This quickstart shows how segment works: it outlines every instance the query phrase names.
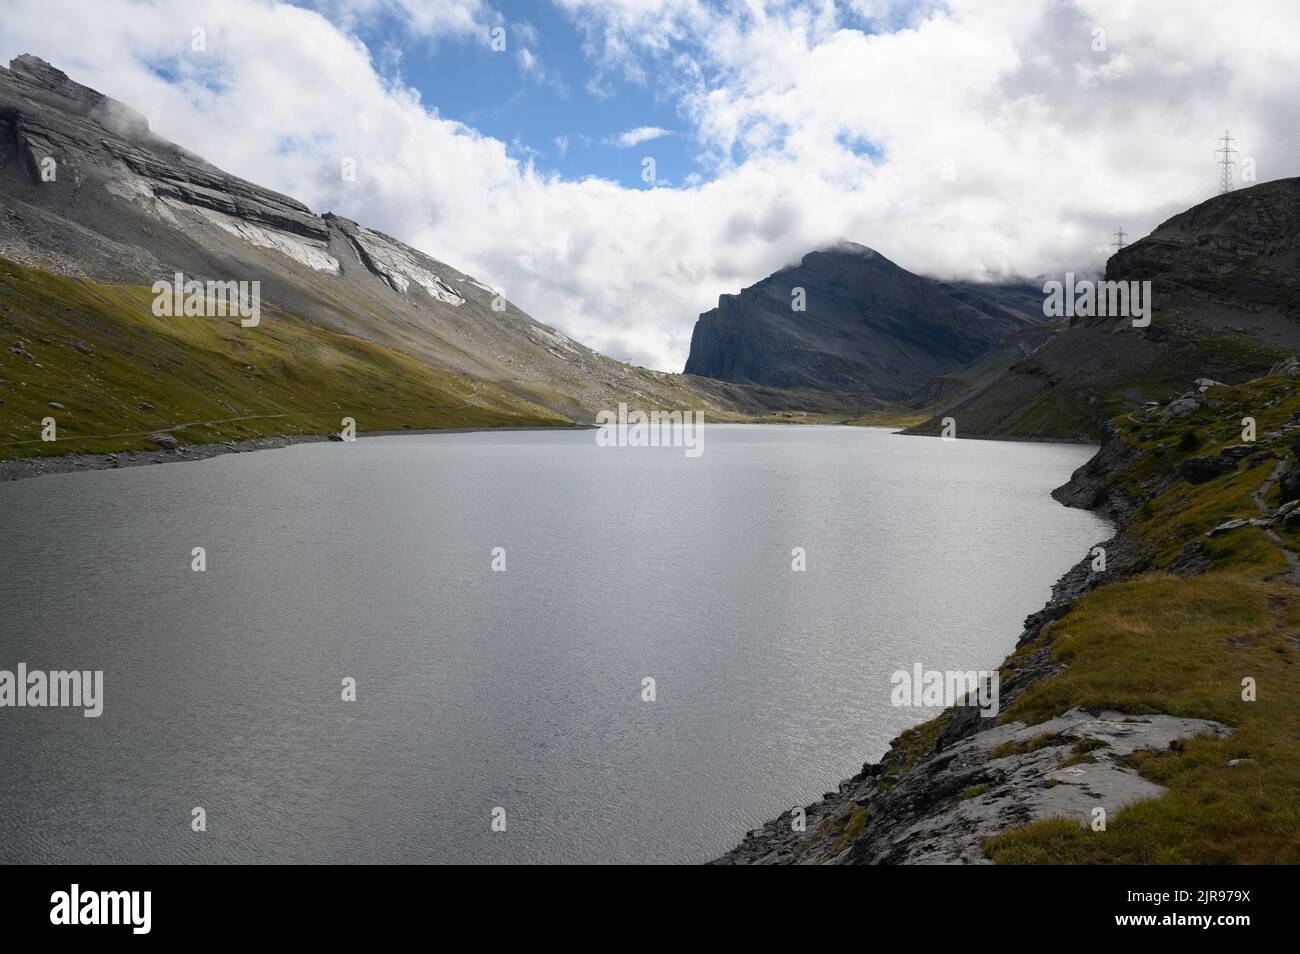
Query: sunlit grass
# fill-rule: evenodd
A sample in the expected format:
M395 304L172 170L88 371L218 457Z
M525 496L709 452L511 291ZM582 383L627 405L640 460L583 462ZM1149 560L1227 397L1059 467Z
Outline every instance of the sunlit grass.
M1095 712L1107 709L1133 714L1156 713L1215 720L1234 728L1229 738L1194 738L1167 752L1136 754L1129 765L1169 791L1164 796L1127 807L1111 818L1106 832L1095 832L1074 820L1052 819L1013 829L985 841L988 856L1002 863L1300 863L1300 588L1290 581L1287 561L1261 528L1246 528L1211 539L1204 534L1227 518L1260 515L1250 494L1270 477L1276 458L1197 486L1177 481L1140 511L1133 529L1155 567L1164 566L1194 540L1203 541L1214 564L1208 573L1184 578L1157 570L1098 589L1080 600L1027 654L1047 644L1064 671L1030 688L1003 711L1002 719L1038 723L1076 706ZM1144 450L1124 478L1133 497L1156 490L1183 457L1217 452L1222 445L1241 442L1242 416L1256 417L1259 447L1288 460L1294 432L1270 438L1300 407L1293 381L1270 379L1237 389L1214 389L1220 408L1207 408L1176 428L1138 423L1128 428L1129 439ZM1257 701L1243 701L1243 679L1255 680ZM1195 445L1181 436L1191 425L1202 435Z
M155 317L150 289L136 286L107 286L28 268L0 259L0 454L0 459L149 448L148 435L164 429L182 443L227 441L274 434L316 434L339 430L343 417L354 417L358 431L422 428L564 425L566 418L490 384L440 370L371 341L327 330L284 312L265 313L259 327L243 329L235 318ZM55 418L58 441L41 441L41 420ZM21 338L21 351L11 350Z

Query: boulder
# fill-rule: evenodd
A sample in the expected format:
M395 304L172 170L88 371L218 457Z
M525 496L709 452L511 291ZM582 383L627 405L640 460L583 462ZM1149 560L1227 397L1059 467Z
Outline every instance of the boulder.
M1256 446L1252 444L1236 444L1224 447L1220 451L1220 456L1231 458L1235 460L1250 456L1256 450Z
M1236 459L1225 457L1216 456L1214 457L1198 457L1185 459L1179 466L1179 472L1183 479L1192 484L1201 484L1217 478L1235 470L1238 463Z
M1237 518L1225 521L1209 531L1207 535L1213 537L1238 529L1249 526L1249 521L1245 519Z
M1300 377L1300 359L1291 357L1273 366L1267 374L1271 376L1282 374L1293 378Z
M1172 418L1191 414L1200 409L1200 403L1191 397L1183 397L1171 402L1165 409L1161 417L1162 421L1168 421Z
M1182 576L1191 576L1206 572L1212 567L1213 561L1203 542L1199 540L1195 540L1187 544L1184 549L1171 563L1169 567L1170 572Z
M1280 500L1283 503L1293 500L1300 499L1300 438L1297 438L1292 447L1292 462L1290 466L1281 476L1279 480Z

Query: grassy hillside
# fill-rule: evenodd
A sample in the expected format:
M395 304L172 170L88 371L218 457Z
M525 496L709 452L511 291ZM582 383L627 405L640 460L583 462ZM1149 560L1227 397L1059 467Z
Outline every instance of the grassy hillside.
M274 434L324 433L338 430L343 417L355 418L358 431L481 426L546 426L571 424L567 418L487 383L434 368L380 344L325 329L286 312L269 312L258 327L242 328L236 318L156 317L151 313L152 293L146 287L101 285L0 261L0 459L149 448L149 435L165 431L181 443L229 441ZM41 441L41 420L48 416L56 420L58 441Z
M990 858L1003 863L1300 863L1300 632L1300 589L1286 553L1300 551L1300 526L1246 527L1208 537L1207 533L1229 518L1260 518L1256 497L1271 509L1278 505L1277 467L1293 463L1298 432L1281 428L1300 419L1300 390L1293 379L1274 377L1209 392L1211 400L1196 415L1168 424L1148 423L1136 415L1120 418L1124 441L1139 450L1116 489L1141 505L1127 531L1150 570L1130 579L1105 586L1080 599L1065 617L1017 653L1025 657L1045 647L1069 668L1027 690L1000 717L1037 724L1072 707L1214 719L1235 729L1224 739L1197 738L1163 753L1144 753L1133 763L1143 776L1169 789L1165 796L1124 809L1111 819L1106 832L1094 832L1071 820L1049 820L1009 831L984 843ZM1197 486L1171 477L1186 458L1217 455L1223 446L1241 443L1241 417L1258 419L1258 450L1273 455ZM1189 553L1197 553L1206 572L1190 575L1170 573L1170 565ZM1242 679L1256 680L1258 701L1242 701Z
M1202 377L1237 383L1252 378L1292 353L1289 349L1233 330L1211 328L1187 317L1173 304L1158 307L1150 330L1124 328L1123 323L1077 323L1034 354L1011 367L1008 373L980 392L949 406L915 429L917 433L939 434L943 416L956 419L958 436L1003 436L1030 439L1096 440L1103 421L1141 406L1146 401L1160 399Z
M924 414L902 410L883 412L873 412L842 422L850 425L874 427L884 426L889 427L910 427L921 423L927 418Z
M373 340L345 334L286 310L265 308L261 325L245 329L236 318L154 317L151 290L142 286L109 285L53 274L0 258L0 460L78 453L101 453L154 448L148 437L163 432L182 444L220 442L276 435L321 434L339 430L342 417L355 418L358 431L507 426L565 426L575 422L553 408L574 404L573 395L525 382L504 386L438 367ZM847 406L819 393L780 391L628 367L626 379L604 385L608 407L624 401L638 408L676 407L704 410L709 420L784 423L837 423L856 413ZM878 401L871 423L911 424L906 411ZM58 441L41 440L41 420L55 418Z

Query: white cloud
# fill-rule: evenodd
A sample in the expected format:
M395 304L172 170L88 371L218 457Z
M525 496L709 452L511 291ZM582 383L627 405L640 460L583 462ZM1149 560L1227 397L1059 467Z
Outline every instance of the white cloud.
M641 143L672 135L672 131L663 128L651 126L644 126L631 129L607 138L603 142L608 145L614 145L620 148L629 148Z
M527 47L521 47L516 54L521 72L526 73L530 73L537 72L540 68L540 64L536 56Z
M458 37L473 34L481 35L486 39L490 26L499 22L500 18L485 0L303 0L303 5L316 8L346 28L373 21L380 16L391 17L416 35L428 38Z
M511 24L510 29L511 33L521 42L533 46L537 46L540 38L540 34L534 25L526 21L522 21Z
M527 47L519 47L516 52L516 60L520 74L531 79L537 83L549 86L558 94L563 97L567 97L567 87L560 77L545 67L540 57L531 49Z
M1263 180L1300 172L1300 99L1293 44L1300 31L1300 6L1286 0L1227 6L1212 0L1059 0L952 0L944 10L888 4L735 0L728 17L698 0L559 0L583 30L596 85L613 91L630 79L674 96L712 175L675 188L629 188L603 179L568 180L538 172L526 152L441 117L415 93L376 74L370 52L338 24L382 10L408 12L417 34L469 36L498 17L485 3L355 0L327 5L330 16L258 0L147 2L140 0L7 0L0 55L39 54L80 80L141 109L159 132L239 175L398 236L507 293L535 316L606 352L670 370L682 367L695 317L718 298L841 236L864 242L915 271L953 277L1057 272L1100 264L1116 226L1135 236L1215 191L1214 139L1229 127ZM343 155L357 158L357 182L341 183L337 164ZM208 29L208 54L189 52L190 29ZM1106 29L1106 51L1091 49L1097 26ZM868 15L877 33L858 32Z

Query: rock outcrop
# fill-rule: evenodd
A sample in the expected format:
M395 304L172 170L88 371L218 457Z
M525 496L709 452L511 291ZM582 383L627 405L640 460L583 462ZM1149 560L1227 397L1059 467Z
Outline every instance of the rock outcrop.
M1220 456L1206 456L1186 459L1180 465L1179 472L1181 476L1191 484L1199 484L1208 482L1226 474L1235 471L1237 467L1237 460L1230 457Z
M1032 354L1012 365L1002 378L981 391L946 406L917 431L937 434L942 417L954 417L963 435L1095 440L1103 422L1196 379L1194 396L1168 410L1171 417L1187 413L1197 405L1195 395L1216 382L1239 383L1257 377L1300 349L1300 179L1281 179L1216 196L1167 220L1150 234L1115 253L1106 264L1105 281L1150 282L1153 313L1148 327L1134 327L1129 317L1074 317L1063 331Z
M842 784L839 791L808 809L800 833L792 811L749 834L744 842L717 863L750 864L987 864L980 841L1013 826L1051 818L1072 818L1086 825L1098 803L1112 810L1162 794L1164 789L1136 773L1124 760L1139 751L1164 751L1177 742L1201 735L1222 736L1230 731L1217 722L1160 715L1133 717L1112 711L1095 715L1075 709L1032 727L1020 722L1003 723L927 751L904 771L896 772L888 759ZM808 832L840 832L837 837L800 837Z
M937 382L1006 345L1016 357L1029 352L1051 333L1038 312L1023 308L1024 297L999 299L973 285L950 285L910 273L873 250L850 242L806 254L799 264L779 271L735 295L722 295L716 308L701 315L694 329L685 373L730 381L848 393L865 393L897 401L932 398L951 388Z
M1300 436L1298 436L1293 445L1294 463L1279 477L1279 484L1280 502L1285 503L1300 499Z

